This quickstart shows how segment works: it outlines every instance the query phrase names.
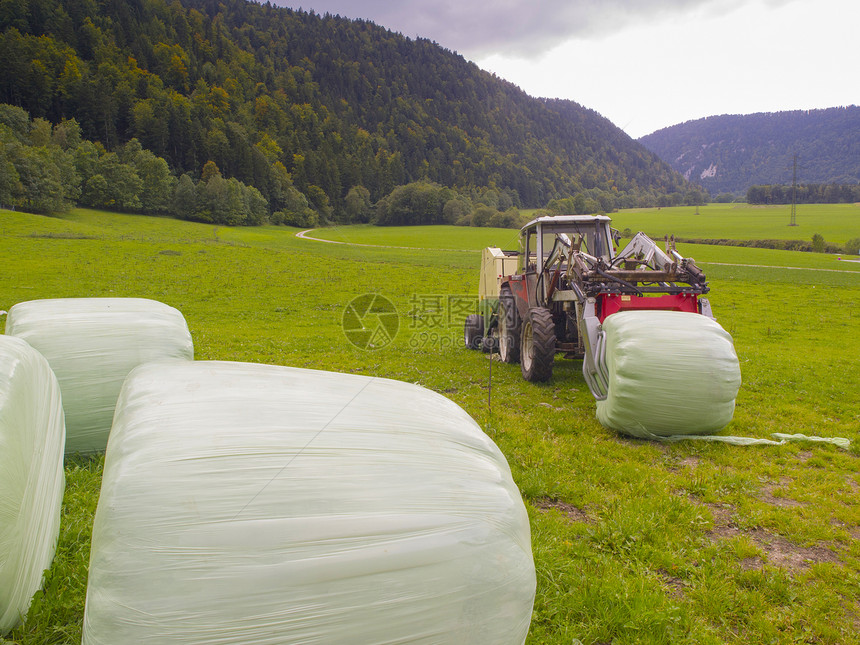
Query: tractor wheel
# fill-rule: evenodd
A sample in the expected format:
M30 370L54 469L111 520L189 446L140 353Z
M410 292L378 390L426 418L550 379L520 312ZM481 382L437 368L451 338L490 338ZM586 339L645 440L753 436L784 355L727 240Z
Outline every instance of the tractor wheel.
M530 308L527 318L523 321L521 336L521 367L524 378L531 382L540 382L549 380L552 375L556 342L555 325L551 314L548 309L540 307Z
M507 288L501 291L499 302L498 325L499 355L504 363L518 363L520 356L520 322L513 294Z
M464 328L464 342L467 349L477 350L483 345L484 325L484 317L478 314L471 314L466 317Z

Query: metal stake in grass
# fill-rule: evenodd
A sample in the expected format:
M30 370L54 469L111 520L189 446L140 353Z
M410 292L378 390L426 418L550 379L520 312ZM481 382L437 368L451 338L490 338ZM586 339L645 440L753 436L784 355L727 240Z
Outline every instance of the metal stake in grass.
M492 419L492 368L494 352L494 346L492 343L492 339L490 339L491 343L489 352L488 353L489 366L488 373L488 397L487 401L488 405L488 430L491 425Z
M489 357L489 364L488 387L488 410L491 415L491 399L492 377L492 363L493 361L492 356L492 352L490 352Z

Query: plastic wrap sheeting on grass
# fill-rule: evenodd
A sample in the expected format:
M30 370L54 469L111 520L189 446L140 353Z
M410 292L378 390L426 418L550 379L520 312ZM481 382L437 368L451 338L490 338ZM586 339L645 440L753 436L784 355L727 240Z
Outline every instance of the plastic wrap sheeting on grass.
M283 367L220 362L150 363L134 370L123 387L108 447L100 499L94 523L83 645L212 643L254 645L265 643L471 643L490 644L523 643L529 626L536 584L527 514L503 454L460 407L442 396L415 385L385 379Z
M606 318L602 326L606 336L606 365L609 376L609 390L606 400L597 402L597 417L603 425L626 434L643 438L706 434L720 431L731 421L741 378L739 364L730 335L717 323L708 317L697 314L669 311L637 311L616 313Z
M6 324L6 333L23 338L47 358L60 383L66 419L66 453L90 453L105 450L118 394L126 376L135 367L147 361L172 358L193 359L193 344L185 319L178 310L156 301L134 298L72 298L28 301L11 307Z
M64 489L63 450L65 433L59 385L46 359L19 338L0 336L0 636L17 625L26 613L33 595L41 586L44 570L49 567L53 559L59 534L61 505Z

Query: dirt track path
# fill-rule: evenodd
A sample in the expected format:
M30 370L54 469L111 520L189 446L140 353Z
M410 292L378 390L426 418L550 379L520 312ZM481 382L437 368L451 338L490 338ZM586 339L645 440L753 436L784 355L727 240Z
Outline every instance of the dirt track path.
M418 247L383 245L348 242L329 240L307 235L316 229L308 229L295 234L297 238L312 241L351 246L363 247L397 249L416 250L461 252L477 253L477 250L461 249L445 249ZM698 264L733 267L762 268L773 268L790 270L811 271L843 273L850 273L860 275L860 271L856 270L816 268L783 266L776 265L742 264L702 261ZM847 260L845 261L860 262L860 261Z
M479 250L471 249L458 249L436 248L402 246L384 245L360 243L329 240L306 235L316 229L309 229L295 234L297 238L314 241L334 244L361 247L414 250L437 251L462 252L473 253L479 253Z
M696 264L708 265L707 264L718 266L740 267L761 268L771 268L791 270L814 271L825 272L848 273L860 275L860 271L856 270L833 269L804 267L797 267L774 265L746 264L738 264L715 262L701 261Z

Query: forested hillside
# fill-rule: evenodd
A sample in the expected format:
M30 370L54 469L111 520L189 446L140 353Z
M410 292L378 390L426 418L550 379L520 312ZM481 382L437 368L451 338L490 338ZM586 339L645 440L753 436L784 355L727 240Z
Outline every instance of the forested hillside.
M598 114L574 103L536 99L431 41L407 38L370 23L233 0L4 0L0 5L0 102L24 108L31 118L55 125L74 120L83 139L94 142L102 155L120 150L135 138L145 151L165 160L178 183L200 182L209 161L209 174L257 188L271 213L291 209L297 189L323 218L345 218L350 191L375 204L397 187L419 179L457 190L460 195L478 197L490 189L514 206L541 207L551 200L579 195L612 207L654 204L661 195L679 201L690 188L677 173Z
M713 195L725 192L742 195L753 185L791 184L793 177L793 158L797 155L797 181L806 184L857 184L860 180L860 106L851 106L821 110L714 116L669 127L643 137L638 140L691 181L700 184Z

